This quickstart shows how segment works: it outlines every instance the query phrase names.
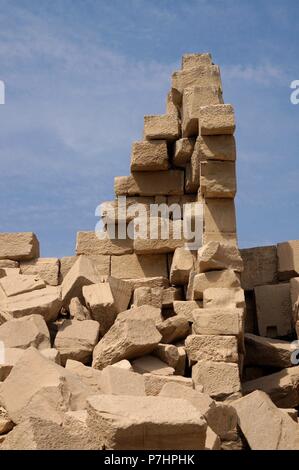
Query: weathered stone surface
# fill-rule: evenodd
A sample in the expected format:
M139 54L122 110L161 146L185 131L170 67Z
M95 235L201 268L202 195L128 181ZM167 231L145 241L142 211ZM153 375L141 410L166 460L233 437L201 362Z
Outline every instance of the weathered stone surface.
M19 268L19 262L14 260L4 259L0 259L0 268L7 269L15 269Z
M165 289L158 287L154 288L144 287L139 288L135 289L133 299L133 305L137 307L144 305L149 305L153 306L157 308L172 308L174 301L182 299L182 291L178 288L172 287Z
M161 309L159 308L148 305L142 305L144 306L137 307L133 307L125 311L120 313L117 317L117 320L124 320L128 319L141 320L152 320L155 324L159 324L163 321L163 317L161 313Z
M292 310L290 292L290 287L289 282L285 284L279 284L258 286L254 288L256 304L256 309L259 333L260 335L274 338L277 337L282 337L292 333Z
M18 318L34 314L37 314L43 316L46 322L55 321L62 305L61 298L61 292L60 287L48 286L47 287L30 292L9 297L4 301L0 299L0 311L2 310L10 316L14 318Z
M143 377L139 374L132 371L129 371L119 367L107 366L101 373L101 389L102 393L106 394L117 395L126 395L145 396L145 386Z
M131 318L130 319L118 320L100 341L93 351L93 367L97 369L102 369L108 365L110 365L123 359L132 359L152 352L161 340L161 335L157 330L153 321L154 320L138 320Z
M10 297L40 289L43 289L46 285L44 281L40 277L33 275L17 275L13 276L14 277L8 276L0 279L0 286L7 297Z
M219 66L215 65L211 65L209 66L201 64L200 65L182 70L177 71L172 74L172 91L173 91L176 104L180 105L181 103L183 90L188 87L199 86L212 86L219 87L221 90L222 88Z
M222 308L216 308L214 309L211 308L207 309L195 309L193 312L193 319L192 332L198 335L233 335L238 336L242 335L243 327L243 310L233 308L227 311Z
M239 396L241 387L239 376L239 369L237 364L221 362L204 361L200 361L192 367L192 378L195 384L199 384L203 386L203 392L216 399L223 399L229 397L230 395Z
M166 114L173 114L177 117L179 118L180 116L180 112L179 108L175 103L175 102L172 91L171 91L167 94L166 105Z
M173 114L167 114L163 115L152 115L144 116L144 139L149 140L163 139L172 141L178 139L181 133L180 126L180 122L177 116Z
M126 195L127 196L139 196L137 195L145 196L168 195L182 195L184 192L184 172L180 170L170 170L166 173L165 171L145 172L135 172L133 175L116 177L115 179L114 188L116 196ZM115 252L110 254L116 254Z
M255 286L261 285L277 283L277 270L278 266L277 249L275 245L273 246L256 247L240 250L240 254L243 260L244 266L244 270L241 275L241 282L243 290L252 290Z
M155 141L148 141L134 142L132 147L131 166L131 171L151 171L168 170L168 161L167 142L164 140L157 140Z
M227 309L236 308L245 309L245 302L244 291L240 288L209 288L204 291L203 296L203 308L218 308Z
M102 386L103 386L102 379L102 371L100 371L82 364L82 363L72 359L68 359L66 362L65 369L70 372L76 375L80 380L83 384L89 388L92 394L103 393Z
M133 291L141 287L145 287L153 289L158 287L163 288L168 288L169 286L169 281L167 278L160 276L156 276L158 277L150 277L131 279L124 279L125 282L129 284Z
M167 268L167 254L145 255L141 255L131 254L133 255L113 256L111 258L111 275L117 278L128 279L135 279L134 288L138 279L147 278L154 278L153 280L141 281L143 286L145 282L150 283L149 287L156 287L156 281L158 286L165 283L164 279L162 284L161 277L166 278L168 277ZM156 279L158 276L159 280Z
M44 319L39 315L30 315L23 318L16 319L6 322L0 326L0 339L4 344L6 348L16 348L27 349L28 347L32 346L38 349L43 349L50 348L50 334Z
M147 396L158 396L161 391L164 385L168 383L173 383L183 385L190 388L194 388L193 387L192 379L180 376L174 375L169 376L165 375L160 375L145 373L143 376L145 383L145 388Z
M58 350L54 348L47 348L45 349L41 349L39 350L42 355L47 359L59 365L61 365L61 359L60 354Z
M206 198L234 198L236 194L236 179L235 162L229 162L215 161L209 160L211 161L200 161L200 194Z
M69 410L83 409L89 389L72 374L60 366L46 359L35 348L28 348L22 355L2 385L0 392L0 400L13 422L17 424L31 417L35 417L48 419L60 424L62 422L63 412Z
M218 135L233 134L235 130L235 120L233 107L229 104L219 104L215 105L201 106L199 113L199 135Z
M249 445L252 450L299 450L299 426L289 416L278 409L264 392L260 391L255 391L247 396L233 402L232 405L237 411L239 425Z
M170 344L166 344L161 343L157 347L152 354L157 357L162 361L167 364L174 369L174 373L177 375L184 375L186 359L186 353L184 347L178 347L174 345Z
M17 260L27 260L39 257L39 243L34 233L30 232L8 233L2 232L0 235L0 259Z
M59 282L59 262L58 258L37 258L37 259L20 263L21 274L34 275L38 275L42 279L49 285L57 286Z
M170 366L156 357L149 355L133 360L132 364L134 371L140 374L149 373L159 375L165 375L169 376L174 374L174 368Z
M219 242L229 244L235 246L237 245L237 235L235 232L231 233L221 232L210 232L204 231L202 239L202 243L203 245L207 244L211 242Z
M213 233L219 235L218 242L226 234L236 234L236 221L235 208L234 201L230 199L211 199L205 199L203 202L204 226L204 231L208 233Z
M13 423L10 419L8 415L8 414L4 408L0 407L0 435L2 435L8 433L13 427Z
M293 277L299 276L299 240L293 240L282 243L277 243L278 268L278 274L279 280L288 280Z
M245 336L246 360L247 365L276 367L281 368L292 367L291 359L292 353L294 350L290 342L281 340L266 338L247 333Z
M138 450L189 449L204 449L207 425L202 417L196 413L194 407L184 400L174 399L170 400L163 397L137 397L105 395L88 398L88 418L87 423L93 434L98 436L99 441L109 450Z
M290 417L297 423L298 423L298 411L296 409L292 408L279 408L279 410L285 413Z
M133 243L135 254L151 254L170 253L175 251L179 247L183 246L185 242L183 235L183 225L181 220L177 220L173 221L165 218L151 216L146 220L144 222L146 230L145 230L139 234L137 232Z
M243 262L241 258L240 253L237 247L226 243L221 243L216 241L208 243L202 247L198 251L198 258L199 272L204 272L216 270L231 269L237 272L242 272L243 268Z
M290 288L291 302L293 321L296 323L298 321L299 305L299 277L294 278L290 279Z
M190 162L186 164L185 173L185 192L188 194L196 193L198 191L200 183L200 166L199 161L196 154L193 152Z
M231 269L226 269L228 270L212 271L196 274L194 277L193 284L194 300L202 300L204 291L209 288L233 288L240 287L240 276L236 272Z
M59 282L60 285L68 272L77 260L77 256L66 256L68 257L64 257L59 260L60 262Z
M80 301L79 298L75 297L71 299L69 306L69 311L71 319L74 319L80 321L86 320L90 320L91 318L90 312L88 310Z
M275 405L284 408L288 408L297 407L299 404L299 366L284 369L279 372L242 383L242 392L246 395L256 390L261 390L268 394Z
M65 320L60 326L57 333L54 344L56 349L60 352L62 366L66 364L67 359L71 359L79 361L85 364L90 362L93 350L95 346L98 342L100 327L98 322L93 320L85 320L81 321L73 320Z
M238 363L238 346L236 336L206 335L189 335L186 339L185 344L187 356L191 362L204 361L226 362L233 363Z
M205 135L197 137L197 138L194 150L197 154L199 159L203 161L209 160L232 161L236 161L236 145L234 137L231 135L215 135L211 136Z
M198 301L174 301L173 305L174 311L176 315L184 318L189 322L193 322L193 311L201 307L202 307L202 303Z
M173 159L173 164L176 166L181 167L185 167L188 162L190 162L192 153L193 153L195 143L195 139L191 138L183 138L176 141Z
M190 54L184 54L182 57L182 69L184 70L204 65L209 66L213 65L212 64L212 58L210 53L194 53Z
M0 279L5 277L6 276L12 276L19 275L20 273L20 268L0 268Z
M131 253L133 252L133 244L132 240L128 238L124 239L110 239L107 235L101 239L97 236L95 232L77 232L76 251L76 255L121 255Z
M187 336L190 330L189 323L185 318L178 316L173 316L162 322L157 324L157 328L162 336L161 342L166 344L183 339Z
M176 285L184 285L188 284L189 277L191 270L193 270L195 266L196 260L196 252L187 249L183 247L175 249L174 255L172 261L170 272L170 280L171 284Z
M208 426L207 428L206 435L205 450L221 450L221 441L220 439L214 431Z
M133 369L130 362L129 361L125 359L113 364L112 367L118 367L133 372Z
M5 348L4 351L4 356L0 362L0 384L6 379L17 362L22 356L24 352L24 350L17 348ZM1 389L0 391L0 397L1 395Z

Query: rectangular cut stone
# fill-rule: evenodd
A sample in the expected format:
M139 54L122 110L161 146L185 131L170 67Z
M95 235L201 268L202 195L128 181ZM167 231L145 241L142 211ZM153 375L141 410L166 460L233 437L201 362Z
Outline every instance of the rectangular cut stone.
M286 368L292 366L291 360L294 349L293 345L287 341L266 338L252 334L246 333L245 338L246 355L245 359L246 365L271 367Z
M10 233L2 232L0 235L0 259L19 260L26 260L33 259L39 257L39 243L35 234L31 232L20 232Z
M185 167L188 162L190 162L192 153L194 149L195 139L191 138L184 138L180 139L175 142L175 146L173 160L173 165L181 167Z
M244 313L243 309L234 309L226 310L219 308L211 309L195 309L193 312L193 324L192 329L195 335L233 335L238 336L242 334L243 330L243 319Z
M237 245L237 235L234 231L234 233L222 232L216 233L218 232L212 232L204 231L203 236L203 245L208 243L212 241L218 241L232 245Z
M293 329L292 324L292 312L290 292L290 287L289 282L285 284L279 284L258 286L254 288L256 304L256 308L259 334L262 336L271 337L273 338L286 336L292 333Z
M207 105L215 105L223 102L222 94L220 88L209 86L198 86L194 87L191 87L184 89L182 103L182 133L183 137L197 136L199 132L198 127L198 122L200 114L200 107Z
M252 290L255 286L261 285L277 283L277 250L275 245L271 246L257 247L245 249L241 249L240 253L244 263L244 270L241 275L241 283L244 290Z
M231 363L238 363L238 345L236 337L227 335L189 335L186 339L185 344L186 352L188 357L191 362L204 361L226 362Z
M68 256L60 259L60 267L59 280L59 284L61 284L64 278L68 272L77 260L77 256Z
M180 114L180 111L178 106L176 105L175 100L173 96L173 92L171 91L169 91L167 95L166 104L166 114L172 114L179 118Z
M282 243L277 243L278 267L278 274L279 280L288 280L293 277L299 276L299 240L293 240Z
M222 91L222 85L221 81L220 70L217 65L212 65L208 66L204 65L198 65L198 66L177 71L172 74L172 88L175 98L177 104L180 104L181 102L183 90L188 87L199 86L212 86L219 87Z
M229 104L219 104L217 105L213 105L205 106L201 107L199 114L199 135L217 135L234 134L235 128L235 120L233 107Z
M59 262L58 258L38 258L32 261L20 262L20 269L22 274L33 275L37 275L41 277L46 283L50 285L57 286L59 282Z
M229 199L209 199L205 198L203 203L204 219L204 228L205 232L221 233L236 234L236 222L235 205L233 200Z
M195 385L203 385L203 392L206 393L215 399L221 400L229 397L230 396L239 397L240 395L241 386L239 376L239 368L237 364L232 363L205 361L200 361L192 367L192 378Z
M235 139L233 135L215 135L211 136L205 135L197 137L195 145L194 150L197 154L199 159L203 161L209 160L232 161L236 161L236 146Z
M159 171L153 172L149 171L145 172L136 172L132 175L128 176L116 177L114 187L116 196L124 195L127 196L134 196L138 195L145 196L168 195L183 195L184 191L184 172L180 170L170 170L168 171Z
M175 301L173 302L173 306L175 314L184 318L186 318L189 322L193 322L193 312L198 309L202 307L202 303L198 301L194 301L190 300L192 301Z
M9 276L3 277L5 278L0 279L0 286L7 297L11 297L28 292L32 292L32 291L45 288L46 284L42 279L37 276L31 275L23 275L19 275Z
M167 142L164 140L157 140L155 141L148 141L134 142L132 146L131 167L131 171L149 171L168 170L168 161Z
M297 278L292 278L290 281L290 289L291 299L292 313L294 322L297 322L299 318L298 314L299 312L299 277L295 277Z
M222 309L231 308L245 308L245 300L244 291L240 288L209 288L204 291L203 296L203 304L204 308L224 308Z
M124 281L130 285L132 289L132 291L141 287L145 287L154 289L155 288L159 287L164 288L168 288L169 286L169 280L165 277L159 276L155 276L157 277L134 278L130 279L124 279Z
M160 375L149 373L142 374L144 375L146 394L150 396L158 396L165 384L169 383L173 383L183 385L192 389L193 387L191 378L182 377L178 376Z
M144 229L146 226L146 230L141 230L140 237L137 233L133 243L134 247L134 252L137 254L146 254L169 253L174 252L176 248L181 247L186 243L183 237L183 224L181 220L176 220L174 221L158 217L150 217L144 221Z
M193 295L195 300L203 300L203 293L206 289L215 287L220 288L229 288L240 287L240 275L229 268L228 270L210 271L204 273L200 273L195 275L193 281Z
M144 138L147 140L165 139L166 140L175 140L179 138L181 133L180 128L180 122L177 116L173 114L167 114L163 115L150 115L144 117Z
M189 276L190 272L195 268L196 260L196 251L191 251L183 247L180 247L175 250L171 265L170 274L170 280L173 285L188 285Z
M136 279L141 278L163 276L161 277L168 278L167 259L167 254L147 255L142 255L130 254L132 255L114 256L111 257L111 275L118 278L127 279Z
M103 239L98 238L95 232L90 231L90 232L77 232L76 251L77 255L119 255L131 253L133 252L133 242L130 238L124 239L111 239L107 237Z
M62 283L61 289L62 293L62 299L64 307L68 307L70 302L73 297L78 297L81 302L83 302L82 288L85 286L98 283L101 279L101 275L98 274L92 261L87 257L82 255L82 256L77 257L76 263L74 264L65 277Z
M210 53L201 53L195 54L197 53L191 54L184 54L182 57L182 69L184 70L196 67L205 65L206 66L212 66L212 58Z
M236 179L235 162L205 161L200 161L200 194L206 198L234 198L236 194Z

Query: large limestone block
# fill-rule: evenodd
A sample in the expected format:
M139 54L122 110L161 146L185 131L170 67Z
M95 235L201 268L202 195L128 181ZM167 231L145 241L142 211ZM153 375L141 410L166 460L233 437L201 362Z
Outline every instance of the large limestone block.
M211 242L219 242L229 244L235 246L237 245L237 236L236 232L231 233L227 232L210 232L204 231L202 239L202 243L203 245L207 244Z
M149 373L159 375L174 375L174 368L169 366L169 365L156 357L150 355L146 355L146 356L136 359L132 363L134 371L140 374Z
M39 289L43 289L46 285L44 281L40 277L33 275L16 275L14 276L8 276L0 279L0 286L7 297L12 297L21 294L34 291Z
M221 81L220 70L217 65L210 65L200 64L200 65L182 70L177 71L173 73L172 78L172 90L176 104L180 105L182 98L182 94L185 88L197 86L214 86L222 90L222 85Z
M132 255L114 256L111 257L111 275L114 277L124 279L136 279L136 280L144 278L168 278L167 259L167 254L143 255L130 254ZM156 285L151 284L154 288ZM144 285L145 280L142 284ZM157 282L153 280L152 282Z
M85 256L79 256L76 262L72 267L65 277L61 286L62 290L62 299L64 306L68 306L72 298L77 297L83 302L83 297L82 290L83 286L85 286L99 282L101 278L96 270L94 265L92 261Z
M215 105L223 103L222 93L219 87L205 86L194 86L196 87L185 88L183 92L182 105L182 133L183 137L197 136L199 132L198 125L200 114L200 107L208 105Z
M272 337L273 338L286 336L293 332L292 321L292 310L290 292L290 287L289 282L285 284L279 284L258 286L254 288L256 305L256 309L259 333L262 336Z
M17 424L31 417L43 418L52 420L59 424L62 422L63 412L70 410L83 409L85 405L86 396L90 393L89 389L74 375L67 371L62 367L48 360L44 357L34 348L28 348L22 355L2 385L0 392L0 400L13 422Z
M0 259L0 268L7 269L15 269L19 268L19 262L14 260L4 259Z
M244 266L244 270L241 276L241 282L243 290L252 290L255 286L269 284L277 283L278 278L277 275L278 262L276 245L272 246L257 247L240 250L240 254L243 260Z
M200 194L206 198L234 198L236 194L236 175L235 162L210 161L200 161Z
M93 352L93 367L97 369L102 369L108 365L110 365L123 359L131 359L151 353L161 341L161 335L157 330L153 321L154 320L148 320L128 318L130 319L119 320L115 323L97 345Z
M180 124L178 117L173 114L167 114L163 115L152 115L144 116L144 139L149 140L163 139L173 141L179 138L181 133Z
M233 363L238 363L238 344L235 336L205 335L191 335L186 338L185 345L187 356L191 362L204 361L226 362Z
M66 256L68 257L64 257L59 260L60 262L59 282L60 285L68 272L75 263L77 260L77 256Z
M80 380L84 384L89 388L92 394L103 393L102 371L97 370L91 367L87 366L76 360L68 359L65 365L65 369L73 374L75 374Z
M31 232L8 233L2 232L0 235L0 259L17 260L27 260L39 257L39 243L37 239L35 234Z
M132 291L141 287L145 287L153 289L158 287L163 288L168 288L169 286L169 280L166 278L161 276L157 276L155 277L136 278L134 279L124 279L125 282L131 287Z
M157 308L173 308L173 302L182 299L182 292L180 288L172 287L165 289L159 287L155 288L143 287L135 289L133 299L133 305L137 307L144 305L149 305L153 306Z
M186 318L178 316L174 316L167 319L161 323L157 324L157 328L163 337L161 342L166 344L186 338L190 331L189 323Z
M62 366L66 364L67 359L71 359L79 361L85 364L90 362L93 350L95 346L98 342L100 327L98 322L93 320L86 320L82 321L72 320L65 320L59 327L55 340L54 346L60 353Z
M174 369L174 374L179 375L184 375L186 363L186 354L184 346L177 346L170 344L166 344L160 343L157 347L152 354L157 357L162 361L167 364Z
M229 104L218 104L214 105L210 105L201 107L199 113L199 135L217 135L234 134L235 128L235 120L233 107Z
M192 330L194 334L201 335L233 335L238 336L242 335L243 329L243 310L231 308L230 310L225 310L221 308L195 309L193 312L193 321Z
M61 291L60 287L48 286L47 287L30 292L9 297L4 300L0 300L0 311L2 310L7 313L11 317L18 318L34 314L37 314L43 316L46 322L55 321L58 315L62 305L61 298Z
M210 53L193 53L191 54L184 54L182 57L182 69L184 70L204 65L209 66L213 65L212 62L212 58Z
M171 170L167 171L160 171L134 172L134 175L115 177L114 188L116 196L139 196L174 195L184 195L184 172L181 170ZM116 254L115 252L110 254Z
M192 367L192 377L193 381L196 385L198 384L203 386L203 392L216 399L221 400L229 397L230 396L238 397L240 394L241 385L239 375L239 368L237 364L231 363L208 361L200 361Z
M154 141L148 141L134 142L132 147L131 166L131 171L151 171L168 170L168 159L167 142L164 140L156 140Z
M193 138L184 138L180 139L175 142L175 146L173 159L173 163L175 166L182 167L184 168L189 161L190 163L192 153L193 153L195 143L195 139Z
M261 390L268 394L275 405L284 408L291 408L299 406L299 366L296 367L286 368L278 372L265 376L244 382L242 385L243 394L246 395L256 390Z
M24 352L24 350L17 348L10 348L8 347L4 349L3 354L2 360L0 362L0 384L6 379L15 365L22 356ZM0 397L1 395L1 389L0 391Z
M111 366L106 366L101 373L101 389L102 393L110 395L145 396L145 386L143 377L140 374L117 367Z
M232 405L236 410L238 417L238 423L249 445L252 450L299 450L299 426L285 413L278 409L264 392L260 391L256 391L233 402Z
M220 288L229 288L240 287L240 276L236 272L231 269L216 271L211 271L194 275L193 284L194 300L203 300L203 294L206 289L215 287Z
M272 367L283 368L292 367L291 357L294 350L290 342L286 341L267 338L247 333L245 336L245 341L246 355L245 360L247 365Z
M237 272L243 272L243 262L238 249L236 246L225 243L215 241L211 241L202 247L198 251L198 262L199 272L205 272L210 271L227 269L231 269Z
M21 273L29 275L38 275L42 279L49 285L57 286L59 282L59 262L58 258L38 258L34 260L21 262L20 265Z
M207 425L204 420L194 407L184 400L159 397L138 397L103 395L88 398L88 416L87 423L91 431L108 450L154 450L173 449L204 449Z
M204 225L204 231L209 233L222 234L231 234L236 232L236 222L235 205L233 200L229 199L205 199L203 203Z
M176 375L160 375L148 373L144 373L143 376L145 384L146 395L151 396L158 396L165 384L172 383L179 384L192 389L193 387L192 379Z
M77 297L73 297L70 302L69 307L70 318L73 319L80 321L84 320L88 320L92 319L89 311L80 301ZM83 294L84 296L84 292L83 290Z
M46 349L51 347L50 342L50 335L45 320L39 315L30 315L23 318L15 319L6 322L0 326L0 339L4 344L6 348L17 348L26 349L31 346L32 346L38 349Z
M132 240L128 238L124 239L110 239L108 235L101 239L97 237L96 232L77 232L76 251L76 255L121 255L133 252L133 245Z
M278 275L280 280L288 280L293 277L299 276L299 240L293 240L282 243L277 243L278 268Z
M19 267L15 268L11 268L7 267L9 268L0 268L0 279L7 276L14 276L20 274L20 269Z
M59 365L61 365L61 359L60 354L58 350L54 348L47 348L45 349L41 349L39 350L44 357L49 360Z
M197 138L194 149L198 156L198 159L204 161L209 160L232 161L236 161L236 145L234 136L230 135L215 135L211 136L207 135L202 135Z
M245 309L245 300L244 291L240 288L209 288L204 291L203 296L203 308L215 308L230 309L232 308Z
M155 324L159 324L163 321L163 317L161 313L161 309L153 306L147 305L142 305L144 306L137 307L133 307L125 311L120 313L117 317L117 321L122 320L130 319L139 320L152 320Z
M138 254L161 254L174 252L176 248L184 245L185 241L183 235L183 224L181 220L177 220L173 221L165 218L151 216L146 220L144 222L144 227L147 229L142 232L136 234L133 244L135 253Z
M192 301L174 301L173 305L174 311L176 315L184 318L189 322L193 322L193 314L194 310L195 310L202 307L202 303L198 301L194 301L190 300Z

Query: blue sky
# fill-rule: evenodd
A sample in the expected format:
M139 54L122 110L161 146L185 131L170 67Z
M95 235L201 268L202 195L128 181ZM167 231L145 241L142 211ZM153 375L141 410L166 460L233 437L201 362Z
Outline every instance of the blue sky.
M42 256L61 256L74 254L75 235L78 230L93 230L96 220L93 212L98 203L113 198L113 176L129 174L131 141L141 139L144 115L164 113L166 93L170 84L170 73L180 67L181 54L189 52L211 52L215 63L221 66L225 102L234 104L237 119L238 171L238 187L237 208L239 241L241 247L270 244L289 239L299 239L299 107L290 103L290 82L299 78L298 44L299 34L299 2L294 0L24 0L0 0L0 79L6 83L6 104L0 106L0 231L34 231L40 237Z

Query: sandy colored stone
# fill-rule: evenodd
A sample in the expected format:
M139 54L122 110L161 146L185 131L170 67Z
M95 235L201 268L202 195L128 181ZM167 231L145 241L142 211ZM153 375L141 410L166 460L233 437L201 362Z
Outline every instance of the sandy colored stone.
M240 287L240 276L236 272L231 269L226 270L212 271L196 274L194 277L193 284L194 300L203 300L203 294L206 289L215 287L222 288L229 288Z
M210 233L221 234L223 237L226 234L236 234L236 222L235 205L233 200L229 199L212 199L205 199L203 203L204 223L204 231Z
M170 344L166 344L160 343L152 353L153 355L157 357L162 361L167 364L174 369L174 373L177 375L184 375L185 366L186 358L186 353L184 347L178 347L174 345Z
M12 276L19 275L20 273L20 268L0 268L0 279L5 277L8 276Z
M55 348L60 352L62 366L66 364L67 359L71 359L79 361L85 364L90 362L93 350L95 346L98 342L100 327L98 322L93 320L85 320L81 321L73 320L65 320L58 329L54 344Z
M77 256L66 256L68 257L64 257L59 260L60 262L59 282L60 285L68 272L77 260Z
M213 65L212 64L212 58L210 53L192 53L188 54L184 54L182 57L182 69L184 70L204 65L209 66Z
M161 309L159 308L148 305L144 305L139 307L134 307L134 306L129 309L125 311L120 313L117 317L117 321L122 320L130 319L139 320L141 319L146 320L152 320L155 324L159 324L163 321L163 317L161 313Z
M4 259L0 259L0 268L2 268L7 269L5 268L12 269L16 268L15 269L19 268L19 262L14 260Z
M233 107L229 104L214 104L216 105L201 106L199 113L199 135L217 135L234 134L235 128L235 120Z
M95 232L81 232L83 231L77 233L76 250L76 255L121 255L133 252L133 245L132 241L128 238L124 239L110 239L107 234L103 239L98 238Z
M140 358L136 359L132 362L132 366L135 372L137 372L140 374L149 373L157 375L174 375L174 368L170 366L158 358L151 355L147 355Z
M135 253L138 254L161 254L174 252L176 248L183 246L185 242L183 235L183 225L181 220L176 220L174 221L164 218L152 216L145 220L144 222L146 229L144 233L136 234L133 244Z
M6 322L0 326L0 339L4 344L6 348L15 348L26 349L31 346L32 346L38 349L43 349L50 348L50 335L45 320L39 315L30 315L23 318L16 319Z
M28 260L39 257L39 243L37 239L35 234L31 232L20 232L10 233L2 232L0 235L0 259L17 260L17 261L24 260Z
M186 164L185 171L185 192L188 194L196 193L198 191L200 183L200 165L196 155L195 155L193 151L190 162Z
M209 426L207 429L206 435L205 450L221 450L221 441L219 437Z
M29 275L38 275L42 279L49 285L57 286L59 282L59 262L58 258L38 258L34 260L21 262L20 265L21 273Z
M288 280L293 277L299 276L299 240L292 240L286 242L277 244L278 268L278 274L279 280Z
M161 341L161 335L157 330L153 321L153 320L136 319L131 318L117 321L100 341L95 348L93 352L93 367L97 369L102 369L107 366L124 359L131 359L151 353Z
M292 322L292 311L290 291L290 287L289 282L285 284L279 284L258 286L254 288L256 305L256 310L259 334L265 336L274 338L278 337L282 337L292 333L293 329Z
M262 366L282 368L292 367L291 358L294 349L289 341L278 340L270 338L267 338L247 333L245 336L246 360L246 365Z
M185 343L186 352L188 357L191 362L204 361L226 362L231 363L238 363L238 344L235 336L215 335L193 335L195 334L187 336Z
M8 415L8 414L4 408L0 407L0 435L2 435L8 433L13 427L13 423L10 419Z
M179 108L175 103L175 102L172 91L168 92L166 100L166 114L172 114L179 118L180 114L180 112Z
M203 296L203 308L217 308L228 309L235 308L244 309L246 305L245 306L245 302L244 291L240 288L209 288L204 291Z
M133 297L133 305L137 307L144 305L149 305L153 306L157 308L172 308L174 301L182 299L182 293L181 289L172 287L165 289L158 287L154 288L144 287L139 288L135 289Z
M42 355L47 359L59 365L61 365L61 359L60 354L58 350L54 348L45 348L47 349L43 349L39 350Z
M46 285L44 281L38 276L34 275L16 275L14 276L8 276L4 278L0 279L0 286L7 297L12 297L21 294L34 291L34 290L43 289Z
M290 417L297 423L298 423L298 411L296 409L292 408L280 408L278 409L285 413Z
M237 246L237 236L236 232L231 233L225 232L210 232L204 231L202 239L202 243L203 245L207 244L211 242L219 242L229 244L233 246Z
M239 368L237 364L231 363L208 361L200 361L192 367L192 378L194 383L203 386L203 392L209 395L215 399L221 400L230 396L239 396L241 387L239 376Z
M69 306L69 311L71 319L74 319L80 321L86 320L90 320L91 318L90 312L88 310L80 301L79 298L75 297L71 299Z
M114 188L116 196L126 195L124 196L139 196L174 195L183 195L184 191L184 172L180 170L170 170L166 173L165 171L143 172L136 172L132 175L128 176L120 176L115 178L114 183ZM110 254L116 254L115 252Z
M114 395L145 396L145 386L143 376L133 371L129 371L119 367L108 366L101 371L101 389L102 393L107 394Z
M264 392L260 391L256 391L246 396L233 402L232 405L237 411L239 425L249 445L252 450L299 450L299 426L289 416L278 409Z
M277 273L278 266L277 249L275 245L273 246L267 246L244 249L240 249L240 254L243 260L244 266L244 270L241 276L241 281L243 289L248 290L252 290L255 286L276 283L278 278Z
M168 170L168 161L167 142L164 140L156 140L154 141L148 141L134 142L132 146L131 167L131 172L138 171L151 171Z
M231 269L237 272L242 272L243 268L243 262L238 249L236 246L225 243L213 241L201 247L198 251L198 260L199 272L204 272L216 270Z
M181 103L183 90L188 87L201 86L213 86L218 87L222 90L222 85L221 81L220 70L217 65L210 65L200 64L200 65L182 70L177 71L172 74L172 90L174 94L175 101L179 106Z
M147 140L152 140L163 139L172 141L177 140L180 136L181 132L180 127L180 122L177 116L173 114L166 114L164 115L150 115L144 116L144 138Z
M290 279L290 288L291 302L293 321L296 323L298 321L299 315L299 277L294 278Z
M102 388L103 384L102 383L102 371L97 370L91 367L85 365L78 361L70 359L67 359L65 366L66 370L76 375L80 380L82 382L89 388L92 394L103 393Z
M209 160L211 161L200 161L200 194L206 198L234 198L236 194L236 179L235 162L229 162L215 161Z
M233 335L238 336L242 335L243 329L243 309L235 309L225 310L222 308L212 308L206 309L202 308L193 310L193 321L192 330L194 334L201 335Z
M131 364L127 359L126 361L125 359L113 364L112 367L117 367L133 372L133 369Z
M166 277L160 276L156 276L158 277L149 277L130 279L124 279L124 281L130 285L132 289L132 291L141 287L145 287L154 289L158 287L163 288L168 288L169 286L169 281Z
M204 449L207 425L202 417L196 413L194 407L184 400L174 399L170 400L163 397L137 397L105 395L88 398L88 426L93 434L98 436L99 441L104 445L107 450L140 450L187 449Z
M145 255L141 255L131 254L133 255L115 256L111 256L111 275L117 278L128 279L153 278L160 277L160 281L156 280L158 284L162 284L161 277L166 278L168 277L167 266L167 254ZM151 283L151 286L155 287L156 282L155 278L151 281L149 280L145 282ZM145 281L142 281L143 286Z
M4 352L4 356L2 357L2 361L0 361L0 384L6 379L17 362L22 356L24 352L24 350L19 348L5 348ZM1 394L1 389L0 391L0 396Z
M197 301L174 301L173 305L174 311L176 315L184 318L189 322L193 322L193 311L201 307L201 302Z
M173 163L175 166L182 167L184 168L189 161L190 163L192 153L193 153L195 143L195 139L193 138L185 138L187 137L179 139L175 142L175 146L173 158Z
M204 161L209 160L232 161L236 161L236 145L234 136L230 135L215 135L211 136L207 135L202 135L197 137L194 149L198 156L198 159Z
M162 389L165 384L170 383L180 384L193 389L192 379L176 375L160 375L148 373L144 373L143 376L145 383L145 388L147 396L158 396Z
M169 318L162 322L157 324L157 328L162 336L161 342L166 344L183 339L188 335L190 330L189 323L184 317L176 316Z

